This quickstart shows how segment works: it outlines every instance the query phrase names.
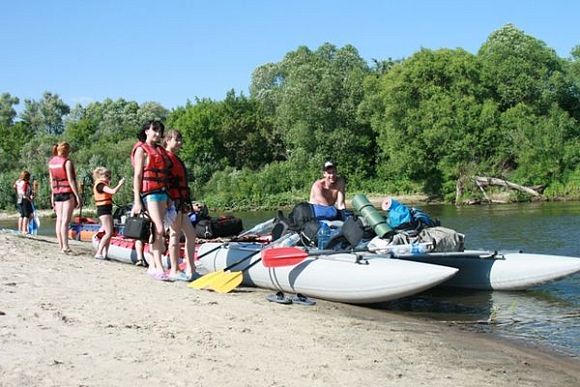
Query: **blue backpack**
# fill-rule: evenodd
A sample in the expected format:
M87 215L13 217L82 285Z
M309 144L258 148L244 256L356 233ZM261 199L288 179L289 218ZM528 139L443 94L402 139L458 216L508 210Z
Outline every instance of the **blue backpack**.
M392 203L387 215L387 221L389 225L393 230L410 231L420 232L423 228L440 226L441 224L438 219L433 220L427 213L420 209L414 207L409 209L407 206L393 199Z
M434 227L440 226L441 222L437 219L432 219L427 213L422 210L418 208L411 208L410 212L412 216L413 221L417 226L421 228Z

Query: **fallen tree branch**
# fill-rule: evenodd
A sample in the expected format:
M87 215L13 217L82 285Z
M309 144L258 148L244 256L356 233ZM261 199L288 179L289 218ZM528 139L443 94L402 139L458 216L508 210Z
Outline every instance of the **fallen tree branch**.
M512 189L527 193L533 196L542 196L537 191L531 188L516 184L503 179L494 178L490 177L476 176L474 178L475 182L478 186L483 192L483 187L488 186L503 186ZM487 198L484 192L484 196Z

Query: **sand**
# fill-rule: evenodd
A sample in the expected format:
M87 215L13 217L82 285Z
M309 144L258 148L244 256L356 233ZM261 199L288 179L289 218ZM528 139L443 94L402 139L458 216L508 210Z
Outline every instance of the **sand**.
M467 332L444 323L403 317L392 313L319 300L315 306L283 305L267 302L264 296L272 292L253 288L241 288L227 295L186 288L185 283L165 283L152 280L139 268L114 262L94 260L91 245L80 242L72 243L76 256L60 253L54 238L44 237L29 238L3 233L0 237L0 386L368 386L580 386L580 360L495 340L486 335Z

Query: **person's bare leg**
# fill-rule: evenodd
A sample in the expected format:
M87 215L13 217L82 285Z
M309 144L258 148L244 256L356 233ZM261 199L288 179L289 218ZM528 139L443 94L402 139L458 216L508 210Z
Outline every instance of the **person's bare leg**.
M61 217L60 228L60 236L62 240L62 247L63 251L69 251L70 249L69 245L68 232L68 227L70 223L75 206L75 199L73 198L66 201L62 202L62 207L61 211L62 211Z
M154 237L155 239L151 245L150 249L153 259L153 268L159 272L163 271L162 259L162 255L164 244L164 231L163 220L167 207L167 201L161 201L159 202L148 202L147 207L149 214L154 225L155 233Z

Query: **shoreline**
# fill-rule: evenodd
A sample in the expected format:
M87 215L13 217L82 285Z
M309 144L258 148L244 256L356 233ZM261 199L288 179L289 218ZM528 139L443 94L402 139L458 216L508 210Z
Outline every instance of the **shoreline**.
M23 237L0 232L0 379L4 385L128 385L237 385L301 386L305 385L338 386L375 384L460 386L575 386L580 384L580 360L508 340L501 340L444 323L403 316L396 313L320 300L312 307L268 303L264 297L272 291L243 287L228 295L188 289L184 283L165 283L152 280L141 269L125 264L94 260L91 244L71 241L75 257L60 253L54 237Z

